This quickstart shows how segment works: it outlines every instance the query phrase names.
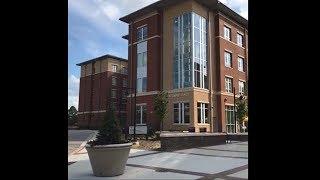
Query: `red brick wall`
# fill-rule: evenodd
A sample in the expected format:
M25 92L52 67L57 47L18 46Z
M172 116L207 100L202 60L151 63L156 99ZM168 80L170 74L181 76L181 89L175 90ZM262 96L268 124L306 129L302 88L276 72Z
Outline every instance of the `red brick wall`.
M99 111L106 110L106 107L109 105L111 101L117 101L117 108L119 108L119 101L122 97L122 91L126 91L126 89L123 85L123 80L124 78L128 79L128 75L121 74L119 73L115 73L107 71L93 75L80 78L79 101L79 112L91 112L91 99L92 101L92 111ZM92 128L96 128L100 126L102 122L103 117L102 113L91 113L91 118L89 113L84 114L86 115L80 114L78 115L79 125L84 128L88 126L89 122ZM117 89L117 98L111 98L111 89ZM117 86L112 86L112 76L117 76ZM92 87L92 93L90 92Z
M158 119L155 114L154 109L154 96L156 95L149 95L145 96L138 96L136 100L136 104L146 103L147 111L147 115L146 124L150 124L154 130L159 130L160 128L160 123ZM127 105L127 113L128 111L127 118L127 125L133 125L134 119L134 115L131 110L130 106L130 102L128 102ZM134 106L134 98L132 98L132 110ZM128 101L130 101L130 98L128 98ZM132 112L132 116L131 114Z

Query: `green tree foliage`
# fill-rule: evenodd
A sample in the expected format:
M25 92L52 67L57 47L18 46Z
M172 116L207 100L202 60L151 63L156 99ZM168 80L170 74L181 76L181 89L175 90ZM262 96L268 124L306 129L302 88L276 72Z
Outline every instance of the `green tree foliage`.
M115 116L113 108L110 108L106 113L104 119L103 125L102 126L99 130L97 135L96 140L89 142L89 144L94 145L100 145L117 144L124 143L121 138L122 132L119 123L118 119Z
M77 109L73 106L71 106L68 111L68 125L74 125L77 121Z
M236 110L237 110L236 112L237 120L240 126L241 125L242 125L244 119L246 118L248 114L248 110L247 99L246 99L242 96L240 96L240 97L236 99Z
M158 117L161 123L161 127L160 129L162 132L163 128L163 121L165 117L167 114L168 97L168 93L164 91L161 91L160 93L156 95L154 100L155 104L154 108L156 116Z

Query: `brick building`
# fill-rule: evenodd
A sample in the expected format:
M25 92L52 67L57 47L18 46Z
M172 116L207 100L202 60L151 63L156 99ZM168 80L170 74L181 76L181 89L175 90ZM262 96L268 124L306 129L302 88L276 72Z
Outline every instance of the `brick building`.
M78 119L78 123L80 128L85 128L96 129L101 126L102 121L105 113L108 106L113 106L117 116L120 117L121 121L126 121L126 101L128 82L128 73L127 68L128 64L126 59L121 58L110 55L106 55L93 59L78 64L76 65L81 66L81 72L80 81L79 96Z
M248 39L247 20L217 0L161 0L123 17L119 19L129 25L128 35L122 37L128 40L128 58L129 86L137 89L137 100L135 107L127 102L127 120L128 125L133 125L133 116L136 112L137 125L148 124L159 130L160 124L154 113L154 96L163 89L169 93L168 115L164 121L164 130L177 131L187 130L193 126L196 132L202 131L209 132L235 132L233 95L238 96L244 92L244 87L248 80L248 63L247 43Z

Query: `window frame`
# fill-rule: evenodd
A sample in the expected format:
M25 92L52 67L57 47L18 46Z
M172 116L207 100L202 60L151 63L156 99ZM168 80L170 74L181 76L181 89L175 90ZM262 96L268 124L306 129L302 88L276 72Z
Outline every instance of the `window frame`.
M225 76L225 91L228 93L233 93L233 78L228 76ZM230 82L227 82L227 80L230 80ZM228 87L230 88L230 92L229 89L226 87ZM231 83L231 87L228 86L230 86L230 85Z
M224 26L224 32L223 30L224 34L224 37L226 40L231 41L231 28L225 25ZM227 34L229 37L226 36L226 30L230 30L229 31Z
M190 123L190 103L186 101L187 102L174 102L173 105L173 124L176 125L189 125ZM175 122L176 118L175 120L175 110L177 109L178 111L178 122ZM186 115L185 117L187 111L185 110L188 109L189 117L188 115L189 119L189 122L186 123L186 118L185 120ZM178 105L178 108L176 108L175 109L175 105ZM186 104L188 104L187 108L185 108L186 106Z
M118 70L118 65L114 64L112 64L112 72L117 72Z
M238 55L238 71L242 72L246 72L244 70L244 58L239 56ZM239 64L240 61L239 60L242 60L242 70L241 70L239 65L240 63Z
M232 52L225 50L224 53L224 61L225 67L230 68L234 67L231 65L233 64L232 61ZM227 55L227 54L231 55L229 56L229 60L230 66L227 66L227 62L226 64L227 60L227 57L226 59Z

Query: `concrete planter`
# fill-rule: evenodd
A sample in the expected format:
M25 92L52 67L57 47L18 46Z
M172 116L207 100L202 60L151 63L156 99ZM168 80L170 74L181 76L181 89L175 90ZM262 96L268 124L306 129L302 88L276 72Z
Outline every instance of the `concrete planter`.
M123 174L125 169L126 164L132 144L133 143L126 143L124 144L120 144L100 145L91 147L91 146L87 144L86 147L90 161L94 176L117 176Z

